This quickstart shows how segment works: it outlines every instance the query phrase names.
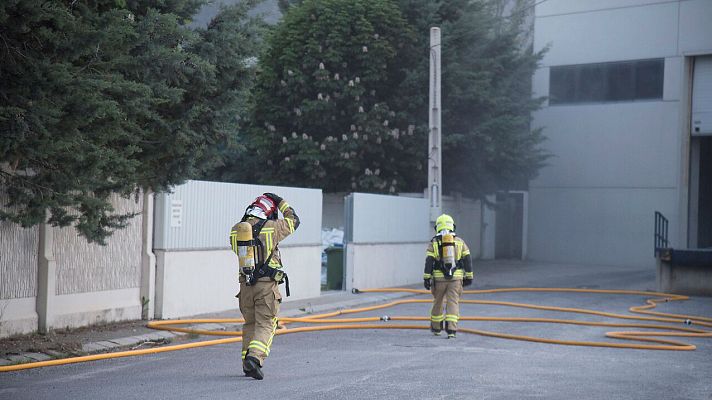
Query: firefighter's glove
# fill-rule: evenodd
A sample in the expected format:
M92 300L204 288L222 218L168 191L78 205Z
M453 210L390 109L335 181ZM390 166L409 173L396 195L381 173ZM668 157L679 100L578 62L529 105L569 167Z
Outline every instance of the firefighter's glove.
M281 202L283 199L283 198L273 193L264 193L263 195L269 198L273 201L274 201L276 206L278 207Z
M468 278L464 279L463 280L463 286L466 287L471 285L473 281L472 279L466 279Z
M426 290L430 290L431 288L431 280L429 279L424 279L424 287Z

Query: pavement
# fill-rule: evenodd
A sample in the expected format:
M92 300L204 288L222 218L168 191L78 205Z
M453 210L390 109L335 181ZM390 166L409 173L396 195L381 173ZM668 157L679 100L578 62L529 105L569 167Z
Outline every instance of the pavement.
M630 268L525 262L514 260L475 261L476 279L472 289L485 289L501 287L561 287L622 289L655 291L655 274L652 268ZM184 333L150 329L142 323L131 325L130 330L120 324L113 329L102 330L89 335L75 334L76 340L81 341L81 354L85 355L165 345L178 341L198 340L197 336ZM296 317L386 302L413 295L405 293L368 293L354 294L344 291L328 291L315 298L286 302L281 306L280 317ZM0 357L0 366L72 357L78 354L63 353L54 349L41 352L21 352ZM187 316L183 319L217 319L240 318L239 310L235 309L224 312ZM189 328L214 331L240 330L239 325L208 323L182 326ZM406 287L421 288L420 284ZM579 283L572 286L572 282Z
M81 343L81 355L87 355L165 345L178 341L193 341L197 339L196 335L186 333L157 330L146 327L145 323L139 324L133 324L129 327L120 323L112 327L93 332L90 336L77 332L74 336L71 331L63 334L63 340L70 340L72 336ZM386 302L413 295L406 293L382 293L354 294L344 291L325 291L318 297L293 301L282 304L279 316L285 317L298 317ZM76 354L54 350L19 352L0 357L0 366L10 365L74 357ZM240 330L240 324L216 323L180 325L181 327L199 330L216 331ZM229 319L242 318L238 310L230 310L223 312L187 316L181 319ZM404 287L421 287L417 285Z
M511 340L461 333L453 340L433 336L426 330L385 329L360 329L301 333L277 336L264 369L265 379L259 382L244 376L239 358L240 346L233 343L136 357L120 358L11 372L0 374L0 400L88 399L232 399L236 398L341 399L364 398L395 399L594 399L607 400L630 399L712 400L712 340L708 338L675 338L698 347L693 351L662 351L555 345ZM476 279L472 289L508 287L556 287L606 289L655 290L655 268L632 268L497 261L477 261L475 268ZM632 306L644 304L645 297L619 294L510 292L470 295L466 298L506 301L624 313ZM461 327L553 339L622 343L605 335L607 331L628 329L539 323L461 321ZM284 304L281 315L296 316L393 300L403 294L354 294L339 292L324 294L318 298ZM461 314L468 316L559 318L614 322L595 315L575 315L536 309L526 309L480 304L462 304ZM708 297L692 297L688 300L660 304L656 311L712 317L712 303ZM429 304L415 303L366 312L357 316L423 316L429 313ZM105 341L116 343L117 339L145 332L108 332ZM225 316L237 317L236 311Z

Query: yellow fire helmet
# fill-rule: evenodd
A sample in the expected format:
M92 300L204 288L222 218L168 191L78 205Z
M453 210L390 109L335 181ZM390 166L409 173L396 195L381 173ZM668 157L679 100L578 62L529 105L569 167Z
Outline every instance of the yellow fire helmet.
M436 219L435 230L437 233L443 230L454 231L455 229L455 224L453 219L450 215L446 214L442 214Z

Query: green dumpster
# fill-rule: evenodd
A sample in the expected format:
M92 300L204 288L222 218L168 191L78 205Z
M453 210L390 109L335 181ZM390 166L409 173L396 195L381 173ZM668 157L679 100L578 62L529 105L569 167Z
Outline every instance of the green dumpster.
M327 257L327 275L326 290L343 290L343 247L330 247L325 250Z

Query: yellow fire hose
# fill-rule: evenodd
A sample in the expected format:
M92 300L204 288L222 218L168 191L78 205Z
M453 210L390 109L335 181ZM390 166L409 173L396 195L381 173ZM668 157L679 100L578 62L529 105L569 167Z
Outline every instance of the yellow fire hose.
M479 321L549 323L624 328L655 329L655 331L623 331L606 333L607 337L655 344L561 340L510 334L460 327L457 331L491 337L552 344L635 349L688 351L695 350L696 346L675 340L663 339L659 337L712 337L712 331L696 328L656 324L603 322L548 318L463 316L461 321ZM500 301L461 299L460 303L501 306L592 315L616 319L686 324L712 328L712 318L650 311L661 302L688 300L688 296L645 291L559 288L506 288L508 289L466 290L462 294L483 294L517 292L564 292L645 296L654 297L646 300L646 305L630 307L630 312L649 316L620 314L584 309L547 306ZM421 325L378 323L388 321L430 321L429 317L408 316L345 318L332 318L339 316L383 309L405 304L420 303L431 303L431 299L405 299L368 307L341 310L307 317L293 318L279 318L282 324L297 323L317 325L278 329L276 334L352 329L430 329L429 325ZM151 321L147 324L148 328L203 335L230 336L234 337L153 348L100 354L6 366L0 366L0 372L4 372L105 359L152 354L242 341L242 331L211 331L177 327L176 325L208 323L243 323L244 319L191 319L181 320ZM401 292L417 294L431 294L425 290L402 288L356 290L363 293L388 292Z

